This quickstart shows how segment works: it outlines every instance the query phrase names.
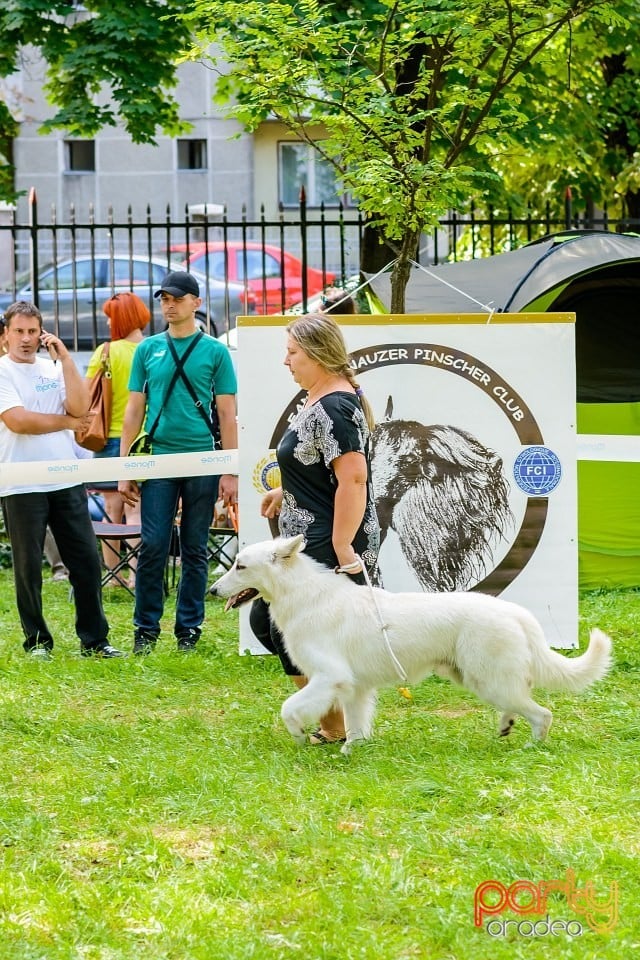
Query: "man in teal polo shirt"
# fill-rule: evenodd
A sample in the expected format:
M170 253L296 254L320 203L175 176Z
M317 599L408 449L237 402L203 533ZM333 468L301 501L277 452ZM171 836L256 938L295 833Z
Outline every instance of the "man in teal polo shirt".
M222 343L198 330L195 313L201 304L197 280L186 272L170 272L157 292L168 331L144 339L135 352L129 383L130 395L125 413L121 443L121 456L125 456L142 428L153 433L153 454L211 451L216 448L237 449L236 398L237 385L230 353ZM180 542L182 568L176 603L175 634L179 651L193 651L201 634L208 575L207 545L214 505L219 496L227 504L237 502L237 477L233 475L150 479L139 485L134 481L122 481L117 485L125 503L132 504L141 499L141 549L137 566L134 623L134 655L148 654L157 643L164 606L164 571L170 547L176 511L181 507ZM183 373L191 388L175 373L179 362L184 362Z

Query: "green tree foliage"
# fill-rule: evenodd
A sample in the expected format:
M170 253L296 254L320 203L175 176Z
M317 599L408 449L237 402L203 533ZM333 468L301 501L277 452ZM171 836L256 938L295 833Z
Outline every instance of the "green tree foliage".
M410 265L422 230L435 224L439 216L486 188L497 175L489 158L507 149L521 133L532 130L532 106L544 100L542 89L550 73L566 72L561 37L586 14L603 29L623 23L613 6L603 0L439 0L390 0L329 4L314 0L291 2L251 0L194 0L193 9L184 15L189 28L198 38L198 49L192 53L219 67L218 99L247 129L255 129L267 116L276 116L302 139L313 142L311 128L323 123L328 137L315 145L338 170L342 181L396 258L392 276L392 312L402 312Z
M42 126L43 133L59 127L73 136L92 137L103 127L121 122L135 143L154 143L158 129L172 136L188 128L180 120L172 89L176 83L175 62L183 37L174 17L186 7L181 0L84 0L81 5L68 0L4 0L0 6L0 78L9 78L21 66L21 59L29 47L38 48L47 65L46 96L57 112ZM16 131L15 108L3 99L0 85L0 178L0 196L9 196L12 189L10 142Z
M513 133L507 144L495 145L490 152L493 169L501 175L475 201L489 201L500 214L509 207L515 213L523 213L526 207L532 216L542 216L547 199L557 208L567 189L572 191L574 205L588 215L594 207L606 204L613 215L640 218L640 8L635 0L619 0L615 8L625 21L617 19L607 24L586 15L555 39L553 55L536 65L538 96L529 113L529 122Z
M12 199L14 194L13 140L18 130L18 125L9 108L2 98L2 94L0 91L0 199Z

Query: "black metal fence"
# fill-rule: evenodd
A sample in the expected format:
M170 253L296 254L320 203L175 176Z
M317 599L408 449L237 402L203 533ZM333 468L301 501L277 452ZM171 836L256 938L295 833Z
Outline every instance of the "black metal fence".
M33 190L28 201L26 223L10 213L0 225L0 311L17 298L31 299L41 307L45 321L75 349L88 349L109 335L101 309L103 301L120 290L132 289L145 299L152 313L152 331L160 320L153 294L165 272L179 265L201 274L203 298L203 325L216 334L234 325L238 313L279 313L291 308L313 308L315 297L327 286L345 286L359 270L364 221L357 211L341 208L308 208L303 199L297 211L284 210L275 219L266 218L263 209L257 219L230 219L218 209L190 208L176 216L168 206L162 217L153 217L149 206L143 219L135 219L130 209L124 220L116 220L111 210L101 221L91 208L83 220L73 207L61 218L54 207L43 217ZM543 215L514 216L510 210L501 215L470 205L468 211L443 218L432 232L423 236L418 258L426 265L504 252L563 229L635 230L640 222L610 218L606 209L597 217L574 211L568 195L561 210L553 212L548 204Z

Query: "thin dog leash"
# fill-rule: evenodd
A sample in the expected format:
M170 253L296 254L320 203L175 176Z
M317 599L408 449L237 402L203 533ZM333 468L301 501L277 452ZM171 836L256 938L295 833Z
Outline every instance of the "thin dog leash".
M359 568L361 568L372 598L376 612L379 626L381 630L388 652L393 662L399 677L405 684L408 680L406 672L394 653L389 640L386 626L383 620L379 606L365 565L361 557L356 554L356 560L352 563L336 567L334 572L338 574L343 573L347 574L352 573L359 572Z

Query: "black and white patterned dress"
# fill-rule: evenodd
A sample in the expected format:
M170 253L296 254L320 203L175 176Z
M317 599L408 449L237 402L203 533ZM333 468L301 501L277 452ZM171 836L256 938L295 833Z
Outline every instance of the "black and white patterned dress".
M359 400L355 394L338 390L321 398L309 407L301 410L293 417L277 448L277 457L282 477L283 497L279 523L280 534L287 537L302 534L305 539L305 553L328 566L334 566L337 562L332 543L334 504L337 482L331 462L349 452L362 453L366 458L368 474L366 507L364 517L353 541L354 551L362 557L371 576L375 576L379 546L379 527L373 499L369 453L369 430Z

